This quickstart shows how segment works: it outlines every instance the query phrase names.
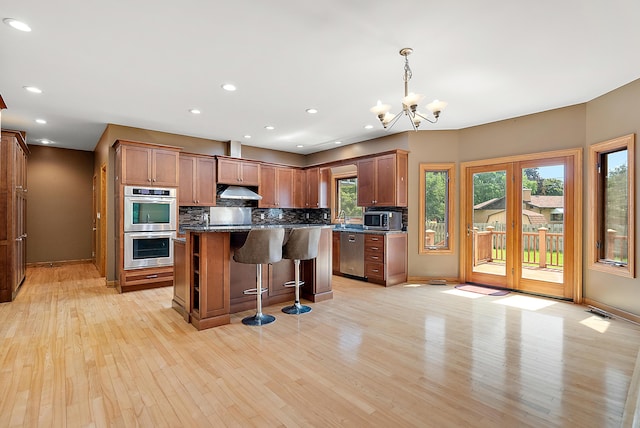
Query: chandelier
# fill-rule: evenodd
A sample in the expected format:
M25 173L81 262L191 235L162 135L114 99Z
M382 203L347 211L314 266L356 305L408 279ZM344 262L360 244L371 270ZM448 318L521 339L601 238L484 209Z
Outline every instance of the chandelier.
M413 52L413 48L403 48L398 53L405 58L404 73L403 77L404 85L404 96L402 100L402 112L395 114L389 113L391 106L378 100L377 105L371 108L370 111L376 114L385 129L391 128L403 114L408 117L414 130L417 131L421 121L425 120L431 123L436 123L442 110L447 106L446 102L435 100L425 106L428 111L429 109L429 113L425 113L418 111L418 106L424 99L423 95L413 93L408 91L408 83L412 76L412 72L409 65L408 56Z

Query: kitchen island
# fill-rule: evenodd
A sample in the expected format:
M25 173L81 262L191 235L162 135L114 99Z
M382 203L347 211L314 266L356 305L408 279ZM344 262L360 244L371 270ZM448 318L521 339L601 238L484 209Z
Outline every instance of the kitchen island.
M254 288L256 284L256 265L236 263L233 259L234 251L243 245L249 231L253 228L285 227L285 243L290 229L304 227L322 227L317 259L301 262L301 279L306 283L301 289L302 297L312 302L319 302L333 298L331 286L332 236L331 225L299 224L277 225L203 226L185 227L186 239L182 241L176 239L174 252L175 256L174 266L176 273L172 306L199 330L230 323L230 314L255 308L255 296L244 294L244 290ZM294 291L292 287L284 287L284 283L294 278L294 265L292 260L284 259L263 269L263 287L269 290L263 294L263 306L294 301ZM182 251L182 255L177 255L176 251Z

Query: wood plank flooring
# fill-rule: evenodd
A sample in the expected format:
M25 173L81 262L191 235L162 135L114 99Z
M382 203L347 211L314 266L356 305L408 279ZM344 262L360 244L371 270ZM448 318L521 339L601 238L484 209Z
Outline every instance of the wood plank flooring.
M631 382L640 345L640 327L622 320L604 320L573 304L515 294L497 297L462 292L451 287L411 284L386 288L334 276L334 300L312 304L313 312L300 316L284 315L278 306L263 310L278 317L275 323L259 328L244 326L239 321L252 311L232 315L232 325L197 332L171 308L172 289L167 288L119 294L106 286L92 265L29 268L27 279L16 301L0 305L0 427L66 426L223 427L253 426L380 427L621 427L625 408Z

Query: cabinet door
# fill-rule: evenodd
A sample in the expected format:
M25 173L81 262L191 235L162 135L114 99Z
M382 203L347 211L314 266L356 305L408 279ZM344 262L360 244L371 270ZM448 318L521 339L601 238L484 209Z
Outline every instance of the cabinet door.
M330 208L330 190L331 168L321 168L319 171L319 176L318 199L318 208Z
M246 162L241 162L241 174L240 179L242 184L246 186L259 186L260 172L260 165L256 163Z
M295 169L293 178L294 182L293 187L293 192L294 208L305 208L307 203L307 185L306 174L305 170L299 169Z
M196 157L196 163L195 184L194 182L196 204L202 206L215 206L216 202L216 162L214 158L210 158Z
M375 203L373 204L380 206L396 206L396 156L392 154L390 155L381 156L375 159L376 163L375 174Z
M121 181L123 184L138 185L151 185L151 176L152 150L148 148L132 146L122 146L122 174Z
M278 208L294 208L293 195L293 168L276 168L276 183L278 194L276 203Z
M196 204L195 188L194 187L195 182L196 158L192 156L184 155L180 155L179 166L179 178L178 200L180 206L191 206Z
M179 153L171 150L153 149L152 153L153 159L153 163L152 184L158 186L168 186L173 187L178 186L179 162Z
M218 183L226 184L235 185L239 184L240 180L240 163L237 161L229 159L218 159L217 171L218 175Z
M285 283L289 281L293 281L295 277L295 268L293 260L283 259L276 263L268 265L269 267L269 290L268 294L270 297L280 295L293 293L293 288L284 286Z
M364 159L357 162L357 192L358 206L371 206L375 204L375 161L373 157L368 159Z
M307 202L306 207L311 208L319 208L319 168L315 167L306 170L307 186Z
M258 202L258 206L262 208L273 208L277 207L277 200L276 167L264 164L260 170L260 184L259 189L262 199Z

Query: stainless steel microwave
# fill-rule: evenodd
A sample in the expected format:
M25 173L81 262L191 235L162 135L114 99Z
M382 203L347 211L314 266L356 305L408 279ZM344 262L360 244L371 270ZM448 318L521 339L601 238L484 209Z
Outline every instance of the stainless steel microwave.
M363 213L363 229L380 230L402 230L402 215L400 212L386 211L372 211Z

